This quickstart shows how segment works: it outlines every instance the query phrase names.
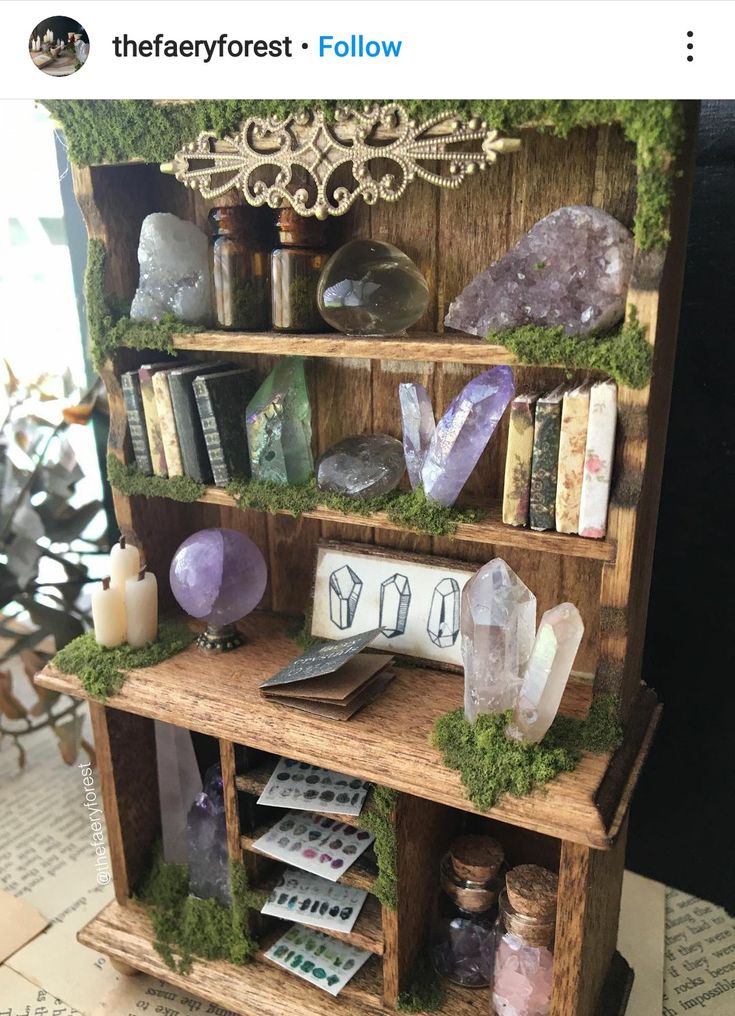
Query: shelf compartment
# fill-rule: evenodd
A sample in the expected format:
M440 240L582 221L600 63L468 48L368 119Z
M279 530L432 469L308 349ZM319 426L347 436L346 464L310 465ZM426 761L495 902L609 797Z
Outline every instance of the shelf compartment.
M169 969L153 947L154 932L145 910L134 904L123 906L112 902L77 934L80 943L172 984L186 991L248 1016L289 1016L294 1013L304 1016L323 1016L331 1004L344 1016L366 1016L382 1011L382 973L379 959L372 957L344 988L335 1003L323 992L265 959L261 949L254 962L241 967L222 961L194 961L189 973L181 974Z
M351 867L341 875L337 882L341 884L366 891L372 894L377 878L377 873L369 868L362 857L357 859ZM275 862L280 863L278 859L254 847L254 842L267 832L270 827L265 825L256 830L251 834L241 836L241 848L251 852Z
M368 895L352 930L349 932L320 928L307 922L294 922L349 943L359 948L367 950L377 956L382 956L384 952L384 937L382 917L382 908L378 900L373 895ZM258 888L269 893L274 886L277 879L271 878ZM358 865L354 865L346 874L354 870ZM343 877L339 882L343 884L347 884Z
M615 560L616 546L611 540L595 539L548 531L535 531L527 528L508 526L502 522L502 507L498 501L480 506L488 514L481 521L469 523L459 523L454 538L470 542L512 547L610 563ZM333 509L322 507L303 513L303 517L342 525L367 526L400 533L412 533L417 532L391 521L386 512L376 512L368 516L355 513L349 515ZM198 502L223 507L237 507L236 500L223 489L215 486L209 486ZM277 515L291 515L287 510L278 510Z
M461 675L422 667L396 668L396 677L380 697L345 723L309 715L265 699L258 690L260 683L295 659L301 650L285 632L292 621L257 611L240 625L247 642L240 650L205 657L195 645L153 667L129 671L122 689L108 700L109 707L161 720L214 736L346 773L405 793L469 812L479 812L468 799L458 773L446 767L430 739L435 720L442 714L463 705L463 683ZM639 724L629 726L624 743L612 759L609 754L585 754L574 772L564 773L538 791L519 799L506 795L486 814L501 821L595 848L608 848L615 841L660 712L653 696L638 709ZM82 698L88 698L77 677L61 674L50 664L35 678L41 686ZM570 716L585 716L591 693L589 682L571 681L567 688L561 711ZM604 807L597 803L599 793L604 792Z
M176 335L173 339L174 348L183 351L263 354L268 355L296 355L316 357L459 363L487 366L517 363L516 357L504 346L492 344L474 336L452 332L444 334L424 332L416 332L401 336L375 337L349 336L336 332L320 334L292 334L272 331L254 333L230 331L203 331L197 333Z
M235 783L238 790L256 796L260 796L269 780L275 766L277 759L270 764L256 767L236 777ZM339 822L344 822L356 827L361 828L360 816L350 816L318 810L313 810L312 814ZM287 803L282 808L287 809Z

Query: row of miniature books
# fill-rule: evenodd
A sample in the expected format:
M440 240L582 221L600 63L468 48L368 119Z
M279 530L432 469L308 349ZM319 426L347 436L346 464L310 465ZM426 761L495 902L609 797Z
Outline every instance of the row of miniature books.
M255 390L254 374L251 370L233 368L232 364L224 362L190 363L168 361L144 365L121 376L121 384L136 465L145 474L173 477L188 476L198 482L225 486L233 477L250 475L245 409Z
M519 395L511 402L503 500L503 523L516 526L529 526L535 530L551 530L593 538L603 538L606 534L617 415L617 389L614 381L585 381L578 386L560 385L548 394L524 393Z

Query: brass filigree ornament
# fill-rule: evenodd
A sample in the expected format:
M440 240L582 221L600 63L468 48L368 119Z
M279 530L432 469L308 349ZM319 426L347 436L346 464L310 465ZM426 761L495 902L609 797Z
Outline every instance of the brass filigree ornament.
M251 118L243 124L239 133L218 140L213 132L203 132L160 168L188 186L201 192L205 198L214 199L237 187L250 205L276 208L290 204L298 214L323 219L344 214L360 196L370 206L381 200L396 202L416 177L448 189L457 189L467 176L495 162L499 154L518 150L521 140L503 137L477 117L465 121L455 113L440 114L420 123L410 117L403 105L392 103L360 110L342 106L329 123L323 111L308 109L285 117ZM351 172L337 172L350 165Z

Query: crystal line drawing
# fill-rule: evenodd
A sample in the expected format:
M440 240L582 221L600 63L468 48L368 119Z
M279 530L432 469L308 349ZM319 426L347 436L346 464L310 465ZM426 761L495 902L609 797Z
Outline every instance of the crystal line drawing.
M382 634L387 638L392 638L405 634L411 599L411 591L408 577L399 573L395 573L381 583L380 592L380 600L379 623Z
M363 582L350 566L345 564L331 573L329 581L329 594L330 618L337 627L343 630L350 628L353 623L358 603L363 587Z
M440 648L451 648L455 643L459 635L460 601L460 588L458 583L454 578L446 577L436 585L432 597L427 625L427 632L433 644Z

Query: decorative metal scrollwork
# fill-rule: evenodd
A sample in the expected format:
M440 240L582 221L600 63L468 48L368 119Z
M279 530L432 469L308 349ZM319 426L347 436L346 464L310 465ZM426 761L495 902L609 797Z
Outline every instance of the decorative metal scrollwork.
M465 121L455 113L442 114L422 122L412 119L403 105L392 103L360 110L342 107L328 123L323 110L307 110L281 118L252 118L244 123L239 133L220 140L211 132L204 132L160 168L188 186L199 190L205 198L216 198L237 187L250 205L277 207L289 204L301 215L323 219L344 214L360 196L371 206L380 199L395 203L417 177L444 188L456 189L467 175L496 161L498 154L518 150L521 141L504 137L476 117ZM351 164L351 174L341 168Z

